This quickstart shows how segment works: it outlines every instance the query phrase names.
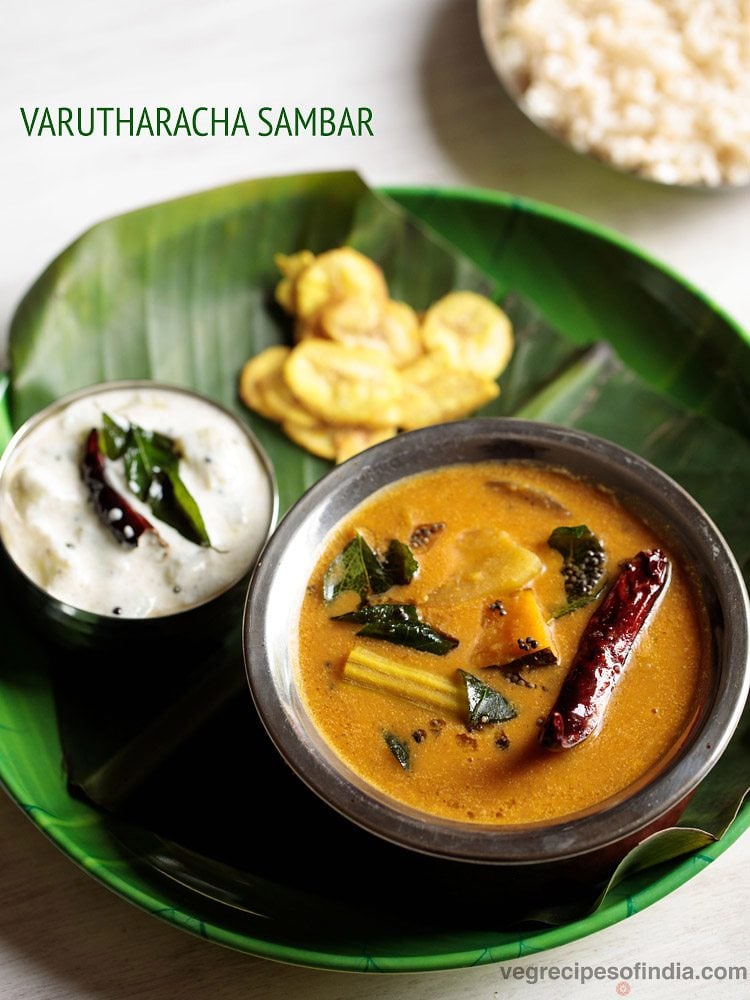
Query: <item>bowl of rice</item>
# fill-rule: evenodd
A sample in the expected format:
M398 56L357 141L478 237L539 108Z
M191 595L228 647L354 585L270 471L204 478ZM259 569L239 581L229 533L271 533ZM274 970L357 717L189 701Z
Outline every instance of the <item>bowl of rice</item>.
M750 182L750 4L745 0L479 0L480 29L489 60L512 99L532 122L570 146L617 169L664 184L714 188L739 186Z

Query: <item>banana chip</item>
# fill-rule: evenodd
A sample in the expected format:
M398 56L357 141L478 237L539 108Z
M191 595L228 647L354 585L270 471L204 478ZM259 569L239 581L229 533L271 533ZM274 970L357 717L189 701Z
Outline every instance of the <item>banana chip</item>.
M288 357L284 367L284 377L291 390L304 406L325 422L338 425L373 428L397 425L402 386L399 374L379 352L361 348L354 348L323 340L309 339L297 345Z
M370 447L396 436L397 428L393 427L370 430L359 427L334 429L333 436L335 451L335 461L339 464Z
M294 295L297 278L305 268L312 264L316 257L310 250L303 250L290 255L276 254L274 258L274 262L283 275L282 279L277 285L275 291L276 301L290 314L294 313Z
M511 324L507 317L496 305L486 298L473 292L452 292L441 299L427 310L422 325L422 340L428 352L443 354L452 367L465 369L485 378L495 379L504 369L510 358L513 347Z
M384 301L388 298L388 290L382 271L372 260L350 247L344 247L322 253L297 276L294 291L295 314L302 319L309 319L330 303L351 296L359 296Z
M383 338L389 346L390 352L397 367L401 368L410 364L420 356L423 350L419 319L415 311L405 303L393 300L389 300L385 305L381 330Z
M427 355L403 370L403 393L399 426L407 430L414 429L466 416L498 396L499 388L494 380L482 377L471 371L446 367L444 358Z
M266 418L279 422L290 420L305 426L313 426L318 422L297 400L283 379L284 364L291 353L289 347L275 346L266 349L245 364L240 377L239 393L242 400L247 406Z
M329 426L319 423L312 426L304 426L290 420L282 423L282 429L289 438L301 447L319 457L328 460L333 460L337 458L337 451L332 430Z
M417 315L407 304L390 300L383 301L359 296L346 298L323 308L320 318L320 330L324 336L348 346L360 346L381 352L398 368L404 367L416 359L422 352L422 344Z
M323 308L320 318L320 325L323 335L348 346L357 345L369 346L365 342L375 338L383 317L384 302L379 298L358 295L348 297L331 303Z
M272 419L282 423L290 421L302 426L313 427L319 422L300 402L294 395L285 381L283 375L283 366L265 378L259 386L260 396Z
M263 381L275 373L280 373L286 360L291 352L289 348L282 346L274 346L266 349L246 362L241 371L239 382L239 394L244 404L262 416L272 420L277 419L264 398L261 388Z

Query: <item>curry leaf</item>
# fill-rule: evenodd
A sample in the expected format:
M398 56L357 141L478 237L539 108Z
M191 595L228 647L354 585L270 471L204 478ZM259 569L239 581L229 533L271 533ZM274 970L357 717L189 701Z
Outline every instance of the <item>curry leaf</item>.
M103 427L99 432L99 440L100 450L111 460L119 459L123 454L127 446L128 438L128 427L106 413L103 413Z
M392 580L394 585L405 585L409 584L418 570L419 566L408 545L394 538L390 543L386 554L385 565L385 571L388 577Z
M505 664L488 666L484 669L500 669L506 675L513 674L522 668L527 669L535 669L555 665L559 662L556 652L550 647L531 650Z
M603 543L585 524L576 526L562 526L555 529L548 539L548 545L563 556L562 572L569 609L574 610L570 605L574 602L578 608L593 600L605 571L606 559ZM560 617L559 611L554 617Z
M155 473L149 489L148 500L150 508L157 517L169 524L184 537L198 545L208 547L211 543L199 507L175 469L172 468Z
M601 597L606 587L606 580L605 583L593 593L585 595L568 602L554 611L551 616L554 619L558 619L568 614L588 605Z
M335 617L331 620L360 623L364 625L356 634L363 637L377 638L399 645L436 655L445 655L460 644L457 639L421 620L417 609L414 605L383 604L379 605L366 605L354 611Z
M486 724L504 722L516 717L518 713L514 707L501 693L473 675L463 670L458 670L459 675L465 686L467 699L467 725L470 729L479 727Z
M458 640L424 622L391 622L387 623L379 622L373 622L366 625L357 632L358 636L376 638L417 650L443 656L459 645Z
M417 623L421 620L415 605L385 603L384 604L366 605L354 611L337 616L333 616L331 620L369 624L374 623L378 624Z
M380 561L374 551L362 539L362 555L368 578L370 592L377 595L385 592L392 586L392 582L386 571L385 567Z
M154 471L162 468L161 464L149 447L149 443L145 433L138 426L130 425L128 442L123 456L128 486L132 492L142 500L147 502L149 495L149 491L154 475Z
M375 554L361 534L356 533L355 538L348 543L343 550L331 563L325 573L323 583L323 597L326 603L331 603L341 594L348 591L356 592L363 601L369 593L381 593L388 589L382 568Z
M323 582L323 598L326 603L330 603L347 590L358 593L362 602L371 594L378 595L384 593L394 585L410 583L418 567L418 563L405 543L394 540L390 542L385 560L381 561L363 537L358 532L326 570Z
M406 771L410 770L410 753L408 745L391 732L385 732L383 735L387 746L400 766Z
M193 543L207 548L211 544L200 509L179 475L180 451L175 441L164 434L147 430L104 413L99 439L108 458L112 460L123 459L128 487L140 500L147 503L156 517L168 524Z

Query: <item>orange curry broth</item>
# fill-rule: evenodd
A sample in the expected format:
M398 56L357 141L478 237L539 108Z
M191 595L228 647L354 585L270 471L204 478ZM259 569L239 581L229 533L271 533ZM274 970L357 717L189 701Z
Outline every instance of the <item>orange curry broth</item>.
M669 759L685 737L705 698L710 672L707 635L689 574L654 532L607 491L556 470L525 464L488 463L450 467L408 478L380 491L358 508L329 537L316 566L301 609L298 658L301 687L313 719L328 742L352 769L391 797L431 814L477 823L504 824L542 821L584 810L620 792ZM536 688L521 687L472 659L472 650L481 640L483 608L498 594L446 607L430 606L429 593L446 581L452 543L462 531L496 525L539 556L546 569L531 585L546 617L565 603L561 556L546 544L551 531L560 524L586 524L605 543L608 581L618 573L618 565L641 550L659 545L671 559L672 573L668 588L631 655L598 732L573 749L553 752L539 745L540 720L550 711L595 604L558 619L550 625L561 663L521 672ZM340 596L333 610L322 601L322 580L326 568L358 530L381 553L393 537L407 542L416 525L444 521L445 528L425 551L414 548L421 568L409 585L392 589L374 600L417 604L425 621L459 639L461 645L442 657L374 639L354 637L360 625L328 621L331 614L357 606L357 595ZM469 732L460 718L342 680L343 663L354 644L364 644L383 656L454 678L457 667L468 670L499 690L519 710L516 719ZM570 517L486 487L494 477L543 490L571 511ZM410 747L410 770L404 771L384 742L385 731L393 732ZM502 731L511 741L507 750L496 745ZM411 735L421 728L427 735L418 744Z

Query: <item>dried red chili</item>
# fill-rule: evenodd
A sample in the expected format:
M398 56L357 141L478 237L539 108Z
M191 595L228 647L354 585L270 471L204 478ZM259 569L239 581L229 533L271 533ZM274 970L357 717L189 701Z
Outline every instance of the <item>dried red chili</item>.
M133 547L137 545L139 537L146 531L154 530L153 525L133 508L107 481L103 454L100 449L97 429L92 429L87 438L81 463L81 475L90 493L93 505L100 519L120 543Z
M624 566L616 581L590 619L557 700L545 722L540 738L543 745L551 749L566 749L576 746L598 729L613 690L619 679L637 637L657 603L668 582L670 567L667 557L659 549L640 553Z

